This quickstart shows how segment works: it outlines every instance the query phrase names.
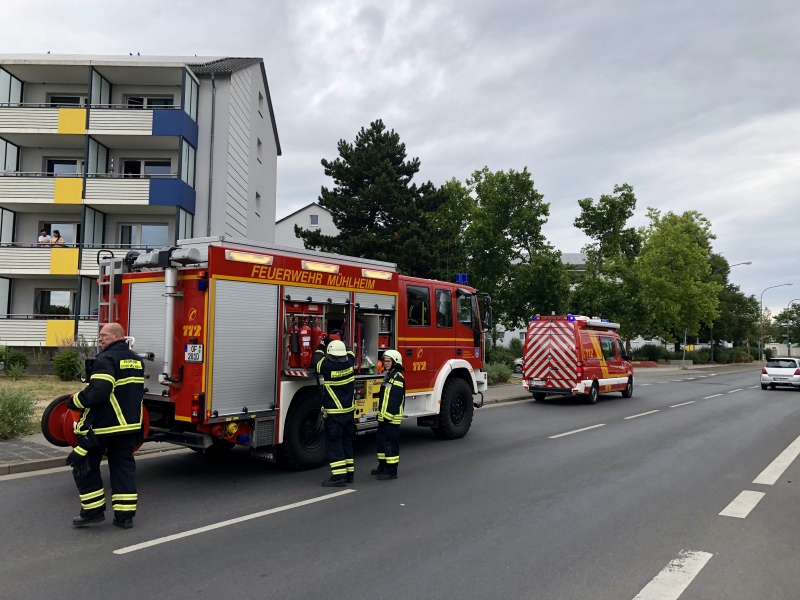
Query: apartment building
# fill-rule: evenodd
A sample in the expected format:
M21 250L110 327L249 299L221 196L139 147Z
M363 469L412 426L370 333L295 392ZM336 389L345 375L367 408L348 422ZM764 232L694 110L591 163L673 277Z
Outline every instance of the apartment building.
M98 254L112 252L118 257L130 250L142 251L175 243L178 239L222 235L274 242L277 157L282 153L262 58L212 57L77 56L79 55L0 55L0 346L52 346L79 333L92 338L96 335L97 292L95 284ZM40 231L47 237L58 231L64 243L39 242Z

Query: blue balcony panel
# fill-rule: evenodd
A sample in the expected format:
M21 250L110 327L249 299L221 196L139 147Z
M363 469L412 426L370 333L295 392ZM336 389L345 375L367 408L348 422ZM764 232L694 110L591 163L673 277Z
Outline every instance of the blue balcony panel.
M178 179L151 179L149 191L149 205L174 206L179 206L191 214L195 214L196 195L196 191L182 180Z
M176 109L170 110L153 110L152 136L182 136L193 146L197 149L198 139L198 125L185 111Z

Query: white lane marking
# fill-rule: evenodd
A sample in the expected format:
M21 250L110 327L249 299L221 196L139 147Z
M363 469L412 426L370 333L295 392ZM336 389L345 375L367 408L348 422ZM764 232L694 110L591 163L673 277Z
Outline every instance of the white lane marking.
M758 385L754 386L749 386L748 389L755 389L759 387Z
M330 499L355 492L357 490L351 489L345 490L310 499L239 517L214 524L159 538L119 549L112 552L119 555L124 554L187 537L269 515L281 512Z
M626 420L631 419L651 414L659 412L659 410L655 410L651 411L635 415L626 417L623 419Z
M735 389L727 392L728 394L735 393L739 391L743 391L743 389L739 388L741 389Z
M72 471L72 467L64 466L66 467L56 467L34 471L13 474L0 476L0 482L4 481L31 477L63 472ZM168 450L134 457L137 463L143 460L186 453L192 452L187 448L179 448L174 450ZM108 463L104 462L101 464L105 465ZM66 460L66 453L64 457Z
M671 382L681 382L684 380L671 380Z
M756 484L773 485L794 460L800 453L800 437L799 437L787 447L753 482Z
M677 558L673 560L652 580L641 591L633 600L677 600L703 568L713 555L709 553L700 551L688 551L682 550Z
M686 402L674 405L671 405L670 408L678 407L694 403L697 401L689 401L687 402Z
M661 381L659 381L655 383L661 384L665 384L670 382Z
M643 387L648 386L653 384L647 383L643 384L639 384L640 387Z
M699 375L698 378L705 378L708 376L704 375Z
M598 424L595 425L579 429L552 436L549 436L549 439L553 439L562 437L589 430L600 427L605 426L605 424Z
M723 394L719 393L717 394L716 394L706 397L702 398L705 400L705 399L709 399L721 396Z
M726 516L740 518L745 518L755 507L766 493L746 490L740 493L725 509L718 514L721 516Z
M684 380L689 381L696 379L693 377L691 378L687 378Z

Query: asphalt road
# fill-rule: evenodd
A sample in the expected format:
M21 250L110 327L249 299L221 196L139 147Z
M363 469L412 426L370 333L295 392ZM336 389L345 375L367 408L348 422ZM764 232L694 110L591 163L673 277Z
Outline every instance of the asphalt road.
M471 432L463 440L438 442L426 428L402 428L400 479L381 483L367 475L374 463L371 435L358 439L354 491L343 494L319 486L327 471L291 473L235 453L221 460L182 451L138 462L140 506L135 528L125 532L107 523L78 531L69 526L79 504L68 471L0 479L0 596L4 599L79 598L351 598L366 599L441 598L634 599L796 599L800 597L799 520L800 460L769 466L800 437L800 392L760 390L756 370L690 379L691 375L640 379L630 400L609 393L594 407L573 399L496 404L477 411ZM752 483L764 471L778 480L772 485ZM164 541L163 537L202 528L193 535ZM253 516L227 525L223 521Z

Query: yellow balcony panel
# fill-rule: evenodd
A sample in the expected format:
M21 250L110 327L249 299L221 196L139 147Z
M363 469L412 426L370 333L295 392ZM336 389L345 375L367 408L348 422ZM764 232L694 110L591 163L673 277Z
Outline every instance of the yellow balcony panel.
M58 134L85 134L86 130L86 109L78 108L59 108L58 117Z
M55 179L54 200L55 204L82 204L83 183L83 179L75 177L61 177Z
M52 319L47 321L46 332L46 340L45 345L49 347L63 345L74 340L75 332L75 321L71 319Z
M54 247L50 249L51 254L50 259L50 274L55 275L78 275L78 264L79 248L62 248Z

